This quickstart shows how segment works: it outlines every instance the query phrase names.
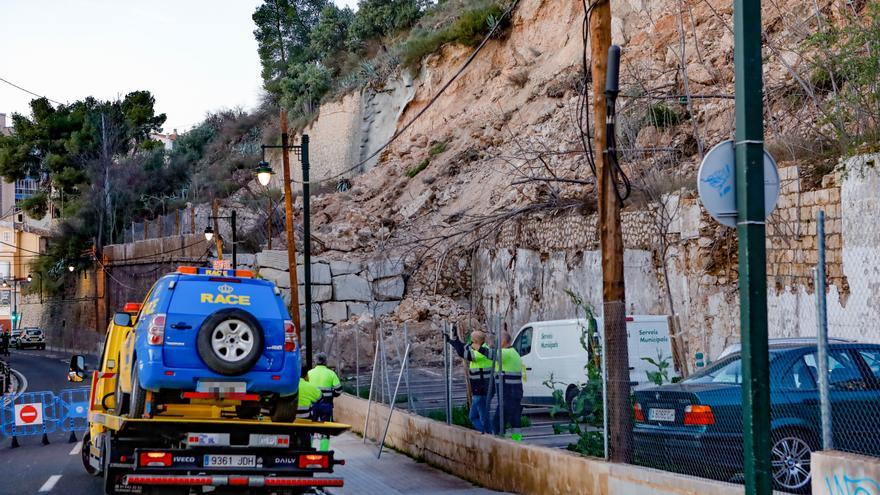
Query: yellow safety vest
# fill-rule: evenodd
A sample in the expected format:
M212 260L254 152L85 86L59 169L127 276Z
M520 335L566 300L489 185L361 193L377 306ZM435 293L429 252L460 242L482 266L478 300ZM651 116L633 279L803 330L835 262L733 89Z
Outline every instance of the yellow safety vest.
M300 378L298 392L298 411L297 416L302 417L307 416L313 404L322 398L321 390L313 384L304 379Z
M342 390L342 386L336 373L332 370L323 365L318 365L308 372L308 381L319 388L322 392L322 396L326 399L331 399L341 394Z

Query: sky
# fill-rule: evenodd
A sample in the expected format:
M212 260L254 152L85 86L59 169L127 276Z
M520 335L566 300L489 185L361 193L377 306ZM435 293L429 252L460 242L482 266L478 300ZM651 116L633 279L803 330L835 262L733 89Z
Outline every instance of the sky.
M262 0L152 0L148 2L131 0L0 0L0 77L33 92L64 103L72 102L91 95L103 100L115 99L135 90L149 90L155 95L157 112L167 114L164 131L185 131L201 121L208 112L229 108L253 108L259 101L262 84L251 15ZM29 102L33 96L0 81L0 113L30 113ZM356 6L356 0L333 0L339 5Z

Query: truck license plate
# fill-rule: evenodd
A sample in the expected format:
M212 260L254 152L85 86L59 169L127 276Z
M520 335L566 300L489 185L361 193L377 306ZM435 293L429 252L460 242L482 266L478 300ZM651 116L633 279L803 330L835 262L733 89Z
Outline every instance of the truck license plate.
M649 411L649 421L675 422L675 409L663 409L651 408Z
M252 455L215 455L209 454L204 456L204 467L218 467L241 468L248 468L256 466L256 456Z

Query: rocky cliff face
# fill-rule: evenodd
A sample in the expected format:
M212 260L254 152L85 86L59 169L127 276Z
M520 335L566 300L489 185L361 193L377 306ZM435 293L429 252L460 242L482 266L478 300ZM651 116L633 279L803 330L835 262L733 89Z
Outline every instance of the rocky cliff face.
M414 80L399 76L383 90L372 90L326 105L309 129L314 141L321 140L312 157L315 178L350 179L351 190L320 195L313 199L314 240L323 259L394 258L405 264L406 295L402 307L429 296L444 298L478 315L502 314L514 328L532 319L571 316L572 309L562 290L577 289L597 307L601 274L593 241L568 241L573 238L596 239L587 232L594 207L593 179L579 131L583 10L581 2L554 0L520 0L507 34L490 42L430 108L429 102L465 61L471 50L449 45L426 60ZM623 46L619 130L625 168L637 190L624 207L631 216L627 259L628 309L637 312L668 313L657 236L649 220L638 221L639 212L650 211L650 200L640 190L649 171L660 171L661 193L694 188L694 171L704 151L733 134L733 58L732 9L730 0L612 0L614 42ZM809 66L803 41L824 22L833 22L843 5L834 0L779 0L764 3L767 142L782 163L800 159L803 153L790 143L802 143L816 125L817 101L797 96L808 91ZM692 196L685 192L689 207L681 207L674 220L678 245L669 283L696 349L707 351L737 338L734 307L735 249L730 250L731 233L707 220ZM817 186L829 168L802 164L790 179L797 182L798 194ZM350 168L425 109L424 114L382 152L374 165ZM333 126L337 106L346 105L348 125ZM430 320L430 314L393 314L400 320ZM553 235L542 235L542 226L562 225ZM713 286L714 299L698 294L706 284ZM697 235L683 238L685 225ZM808 180L814 168L821 170L812 182ZM700 303L685 302L695 295ZM534 235L521 235L530 227Z

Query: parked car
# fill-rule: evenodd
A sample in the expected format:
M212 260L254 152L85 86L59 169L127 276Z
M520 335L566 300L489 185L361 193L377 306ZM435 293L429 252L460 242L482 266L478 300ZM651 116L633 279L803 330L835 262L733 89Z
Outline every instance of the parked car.
M17 338L17 347L21 349L31 347L29 348L45 349L45 337L42 329L34 327L22 328Z
M128 404L127 413L139 418L145 410L147 390L161 402L226 394L250 400L255 396L259 403L250 411L256 415L263 408L270 410L275 421L291 421L295 418L300 370L300 357L297 335L279 289L270 281L252 278L251 272L240 270L220 270L180 266L177 272L163 276L154 284L133 322L120 321L113 324L133 327L133 331L128 334L116 362L121 363L117 401Z
M816 338L796 337L798 338L779 338L769 339L768 342L771 346L778 345L797 345L801 344L806 345L810 345L816 343ZM716 360L721 360L730 355L741 352L741 343L738 342L725 347ZM828 339L829 343L845 343L852 342L851 340L832 337Z
M12 330L11 329L10 338L10 347L18 348L19 344L19 339L22 332L22 328L17 328Z
M741 382L742 378L741 355L737 352L679 383L634 392L634 459L639 463L674 471L729 480L741 473L743 464L742 398ZM816 345L779 343L770 345L771 453L772 473L776 489L789 492L808 493L810 488L810 453L820 448L820 421ZM829 346L829 375L834 445L836 449L880 456L880 344L834 343Z

